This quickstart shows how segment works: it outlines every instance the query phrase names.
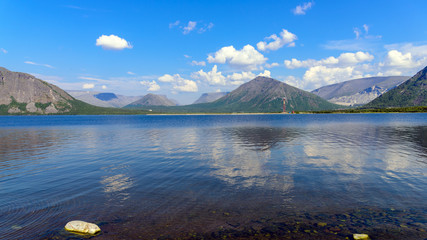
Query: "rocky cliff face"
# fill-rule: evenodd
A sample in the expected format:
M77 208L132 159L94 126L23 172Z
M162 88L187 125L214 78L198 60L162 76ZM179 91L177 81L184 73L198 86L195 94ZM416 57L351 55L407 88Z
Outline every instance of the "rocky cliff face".
M335 84L322 87L311 92L333 103L337 104L350 106L366 104L382 94L397 86L411 77L405 76L392 76L388 77L373 77L357 79L347 81Z
M1 113L18 114L34 113L38 114L65 113L70 111L72 107L69 101L74 99L71 96L61 89L56 86L40 80L29 74L17 72L13 72L0 67L0 109Z

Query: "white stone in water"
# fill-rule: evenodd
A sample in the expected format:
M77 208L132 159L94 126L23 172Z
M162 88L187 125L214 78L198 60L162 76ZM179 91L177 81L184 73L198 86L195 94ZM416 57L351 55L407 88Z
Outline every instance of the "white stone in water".
M368 240L370 239L368 235L366 234L353 234L353 238L356 240Z
M95 234L102 230L95 224L77 220L73 220L75 221L71 221L66 224L65 229L68 231L81 233L88 234Z

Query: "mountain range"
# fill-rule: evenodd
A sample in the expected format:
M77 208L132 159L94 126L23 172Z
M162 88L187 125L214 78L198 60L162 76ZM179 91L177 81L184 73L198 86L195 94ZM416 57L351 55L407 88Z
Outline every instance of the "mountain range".
M77 99L92 105L102 107L111 107L120 108L125 106L142 98L142 96L128 96L118 95L114 93L97 92L87 91L70 90L66 92L73 97Z
M373 77L357 79L352 80L330 85L325 86L312 91L315 94L333 103L342 105L351 106L359 106L368 103L374 99L397 86L411 77L404 76L391 76L389 77Z
M286 98L286 111L309 111L337 109L342 107L331 103L313 94L291 86L275 79L259 76L254 79L242 85L233 91L213 102L171 107L159 106L154 108L150 107L153 111L168 112L186 112L201 113L205 112L220 113L245 112L282 112L283 104L283 98ZM126 106L126 108L143 109L147 110L148 108L142 106L138 107L134 106Z
M194 104L183 106L177 106L176 102L161 95L149 94L125 106L126 109L97 107L78 100L58 87L36 78L29 74L11 71L0 67L0 114L138 114L145 113L149 110L168 113L215 113L252 112L282 112L284 97L287 111L314 111L342 109L342 106L334 104L316 95L291 86L271 78L259 76L252 80L243 84L229 94L221 93L223 96L212 102ZM356 93L353 97L357 95L380 94L383 89L394 84L398 85L363 107L366 108L387 108L398 107L427 106L427 67L408 80L400 84L401 78L396 77L364 79L354 80L317 90L316 93L328 97L334 96L341 97L350 92L346 90L350 85L359 86L360 89L375 82L375 84ZM90 97L111 104L115 101L119 104L120 96L113 93L90 93ZM212 94L206 94L203 101L211 101ZM81 91L73 93L84 95ZM125 104L122 100L121 105ZM135 111L137 109L144 111Z
M46 82L26 73L16 72L10 71L4 68L0 67L0 114L4 115L9 114L89 114L139 114L144 112L138 112L121 109L105 108L97 107L86 103L76 99L63 90L56 86Z

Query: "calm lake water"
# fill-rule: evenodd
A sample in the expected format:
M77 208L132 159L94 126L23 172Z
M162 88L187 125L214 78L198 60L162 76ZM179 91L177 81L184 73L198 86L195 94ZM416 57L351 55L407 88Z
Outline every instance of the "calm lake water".
M367 233L374 239L427 239L427 114L330 114L326 115L223 115L177 116L0 116L0 239L71 239L90 238L66 232L63 227L70 220L82 220L97 223L103 231L92 239L221 238L345 239L355 233Z

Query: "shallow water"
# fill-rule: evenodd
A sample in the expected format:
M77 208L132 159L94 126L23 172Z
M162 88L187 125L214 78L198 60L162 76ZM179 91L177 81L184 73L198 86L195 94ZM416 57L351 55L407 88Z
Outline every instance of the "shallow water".
M93 239L214 238L251 238L344 239L357 232L365 232L377 239L427 239L427 114L330 114L326 115L235 115L181 116L34 116L0 117L0 239L71 239L88 238L65 232L63 228L68 221L77 219L97 223L103 231Z

